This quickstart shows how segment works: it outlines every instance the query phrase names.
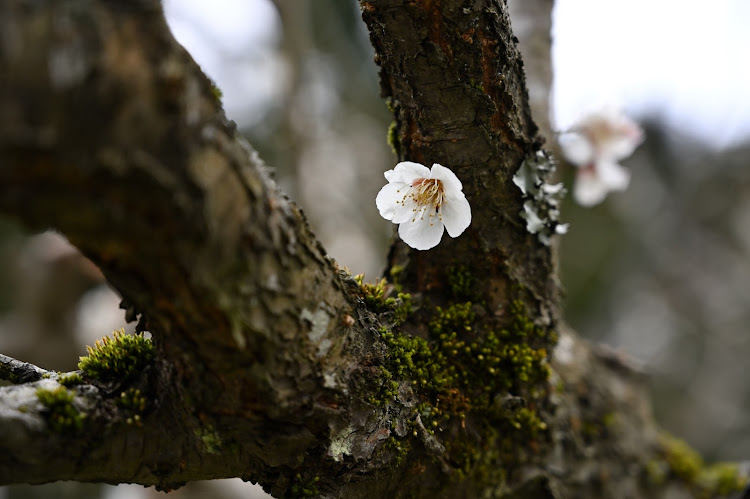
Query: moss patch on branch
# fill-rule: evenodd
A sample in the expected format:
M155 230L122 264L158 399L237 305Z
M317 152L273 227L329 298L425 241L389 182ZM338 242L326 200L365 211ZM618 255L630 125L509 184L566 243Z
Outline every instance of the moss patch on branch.
M397 292L395 297L387 297L389 285L384 277L375 283L368 283L364 282L364 273L354 276L355 281L359 284L361 291L360 296L372 311L383 314L389 314L385 318L395 326L404 322L412 310L412 302L411 295L407 293Z
M698 453L682 440L663 432L660 436L660 447L657 458L648 463L647 469L650 481L656 485L663 484L669 477L675 477L683 481L691 490L696 498L724 497L741 490L747 485L748 479L740 473L736 463L718 463L706 466Z
M423 423L425 430L446 444L446 458L458 476L484 475L487 480L505 480L507 468L512 468L525 459L517 453L519 448L532 449L540 447L546 438L547 425L540 408L548 404L549 384L548 346L554 343L553 333L533 324L521 300L510 303L511 325L498 331L476 331L477 317L471 302L459 302L444 308L436 306L429 321L429 335L426 339L383 328L379 331L387 353L380 366L379 388L371 401L377 407L383 408L409 398L415 398L411 415L407 415L407 428L398 432L398 422L394 421L393 433L385 448L397 453L397 462L403 460L409 452L411 439L418 435L417 426ZM462 278L455 280L457 294L466 295L468 282Z
M291 488L292 497L299 498L319 497L320 494L317 487L319 480L318 475L307 480L303 479L300 473L295 476L295 482Z
M84 383L80 374L76 372L71 372L69 373L62 373L59 375L58 382L62 385L66 387L70 387Z
M131 388L120 393L120 398L116 400L116 404L121 410L125 419L126 424L130 425L141 426L142 415L146 408L147 402L146 398L139 389Z
M87 346L88 355L80 358L78 366L84 374L98 380L103 381L125 380L137 374L153 360L154 354L153 343L141 333L133 335L127 335L123 329L113 332L112 338L106 337L96 341L95 347Z
M76 432L82 429L84 416L73 404L74 394L61 385L55 389L37 388L36 395L39 401L45 408L42 413L50 428L57 433Z

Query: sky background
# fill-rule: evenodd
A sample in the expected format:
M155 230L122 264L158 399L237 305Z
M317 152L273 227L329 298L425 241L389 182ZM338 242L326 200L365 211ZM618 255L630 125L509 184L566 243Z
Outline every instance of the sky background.
M583 114L606 105L621 106L635 117L660 117L678 130L717 147L726 147L750 135L750 65L746 61L750 47L750 2L742 0L721 0L709 3L696 0L632 0L626 1L580 0L558 0L554 13L553 56L555 75L553 94L553 118L558 128L564 129ZM286 73L285 65L272 55L272 48L280 42L280 23L277 13L269 0L222 0L218 3L198 0L166 0L165 5L170 24L176 37L191 53L223 91L227 113L242 126L252 125L280 98Z
M582 109L612 103L621 105L635 116L655 115L664 118L672 127L720 147L729 145L750 134L750 65L746 62L750 46L750 2L742 0L722 0L711 2L692 0L643 0L613 1L591 0L558 0L555 11L553 34L553 56L555 73L554 106L558 124L563 127L576 119Z

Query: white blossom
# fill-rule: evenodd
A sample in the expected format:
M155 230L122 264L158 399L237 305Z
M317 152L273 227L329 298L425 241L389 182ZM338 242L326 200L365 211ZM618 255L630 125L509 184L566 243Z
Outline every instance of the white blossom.
M624 191L630 183L630 173L617 162L631 155L643 139L643 133L640 127L621 112L609 109L588 116L560 137L560 144L567 159L578 167L573 196L580 205L591 206L603 201L609 191Z
M389 183L382 188L376 198L376 205L382 217L399 225L399 237L411 247L420 250L426 250L434 247L440 242L445 228L451 237L456 238L471 224L471 210L463 192L461 182L451 170L439 164L433 164L431 169L421 164L407 161L399 163L384 174Z

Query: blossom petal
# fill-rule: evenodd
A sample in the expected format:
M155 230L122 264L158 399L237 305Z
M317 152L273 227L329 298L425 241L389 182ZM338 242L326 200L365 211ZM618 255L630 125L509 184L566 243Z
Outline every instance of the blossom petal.
M642 142L644 138L644 133L638 124L633 121L620 110L610 110L603 113L602 118L605 124L604 128L607 132L600 137L601 143L599 147L601 151L602 156L611 158L615 160L623 159L631 155Z
M609 190L623 191L628 187L630 179L630 172L616 162L604 159L602 159L595 164L595 170L601 182L606 185Z
M446 198L441 209L442 220L449 235L454 238L458 237L471 223L471 209L469 203L462 192L459 192L457 196L451 196Z
M426 250L434 247L440 242L444 230L443 223L439 221L436 216L430 217L425 214L424 218L418 218L413 222L410 220L399 225L399 235L402 240L411 247L418 250Z
M393 170L386 171L384 175L389 182L402 182L411 185L412 181L417 178L429 178L430 174L430 170L425 166L419 163L405 161L397 164Z
M403 183L388 183L380 190L376 198L376 204L381 216L387 220L393 220L396 213L397 208L401 206L401 201L408 186Z
M403 203L399 203L395 210L394 218L392 219L393 223L399 224L413 219L419 210L419 206L409 197ZM402 190L400 193L403 199L403 193L407 191ZM404 189L409 189L409 187L405 187Z
M577 175L574 190L574 196L577 202L583 206L592 206L601 203L610 189L606 184L602 182L598 175L592 172L579 170L580 173Z
M629 157L641 143L643 139L642 132L638 128L627 134L612 136L602 147L602 155L612 157L615 161Z
M580 133L574 132L564 134L560 136L559 141L561 147L564 155L570 162L580 167L587 165L593 160L595 152L591 142L584 136Z
M446 193L451 195L462 190L462 183L454 173L449 169L439 164L435 163L432 167L429 178L441 180Z

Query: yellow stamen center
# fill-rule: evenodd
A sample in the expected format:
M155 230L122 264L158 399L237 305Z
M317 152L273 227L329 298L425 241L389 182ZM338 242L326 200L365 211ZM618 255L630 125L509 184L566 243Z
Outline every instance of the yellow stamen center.
M434 225L431 219L437 215L438 219L442 222L441 207L444 202L444 197L445 193L442 181L437 179L415 178L412 182L405 195L399 202L402 206L406 204L407 200L410 200L417 206L413 208L415 214L411 222L415 222L418 216L422 221L426 213L430 219L430 225Z

